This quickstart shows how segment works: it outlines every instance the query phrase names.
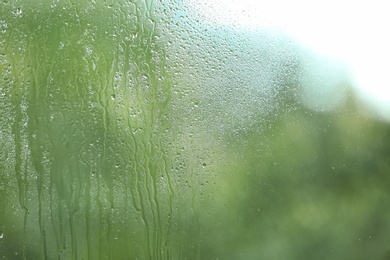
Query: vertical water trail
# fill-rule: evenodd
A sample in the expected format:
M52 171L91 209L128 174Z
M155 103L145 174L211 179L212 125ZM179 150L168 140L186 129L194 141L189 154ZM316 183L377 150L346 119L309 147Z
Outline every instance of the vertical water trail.
M161 191L168 193L168 207L169 207L166 226L166 232L165 243L162 242L165 248L166 255L166 259L170 259L170 250L168 246L168 242L170 238L170 233L172 228L173 208L174 188L173 190L172 182L169 171L169 166L171 163L169 159L168 148L166 143L164 143L164 139L159 135L157 142L161 150L161 174L164 181L162 187L166 187L168 191ZM161 57L161 65L158 67L161 71L161 79L165 81L162 82L162 89L164 94L166 95L165 100L162 101L160 105L162 108L158 115L158 121L161 122L161 127L160 132L164 133L169 129L166 125L169 123L166 121L170 119L164 117L167 117L168 111L168 104L171 100L171 83L169 78L165 69L166 63L165 65L166 54L164 50L162 50ZM156 78L159 80L159 77ZM164 250L161 251L164 252Z
M109 131L112 126L109 111L111 107L109 102L111 94L111 89L113 86L110 79L114 76L112 75L111 60L106 59L105 62L106 67L105 69L106 73L104 79L105 79L103 87L103 97L101 105L103 113L103 125L104 129L103 136L104 134L103 141L102 172L102 176L104 183L107 187L107 195L105 194L103 196L108 196L109 206L106 205L104 212L104 219L106 230L106 240L108 248L108 256L110 260L112 257L111 234L111 210L113 207L113 174L112 170L109 166L109 159L108 155L110 147L109 143Z
M57 259L59 259L61 254L62 246L61 247L62 242L60 239L61 230L59 230L57 226L57 222L55 221L56 217L55 212L59 212L54 210L55 208L54 195L53 197L55 186L54 188L55 183L54 178L53 180L54 174L50 174L50 178L48 190L50 195L49 202L49 206L51 222L52 230L54 234L54 237L56 248ZM51 139L51 144L53 145L52 141Z
M85 238L87 242L86 244L87 248L87 259L92 259L91 250L92 250L91 227L92 226L91 219L91 175L93 175L93 170L94 172L93 166L92 168L93 162L87 160L90 158L86 158L85 166L87 176L86 179L85 190L84 194L85 198L85 208L84 206L85 213L86 229ZM90 149L90 153L92 153L92 148L88 148Z
M141 46L139 46L133 51L136 65L136 71L134 71L134 86L136 93L137 100L140 105L139 106L142 110L142 124L139 126L143 132L137 133L136 148L136 159L135 163L136 171L133 173L137 175L138 191L140 197L142 218L145 225L145 238L146 242L145 249L149 260L154 258L153 241L150 234L153 234L155 225L150 226L154 222L153 215L152 205L149 211L147 206L150 202L150 189L148 182L149 177L147 173L148 170L144 160L147 153L145 135L148 127L147 122L147 112L146 105L144 103L149 101L143 96L143 88L148 88L148 86L144 86L141 80L145 77L143 69L142 59L146 53L138 53ZM136 38L138 44L143 44L144 33L142 24L145 19L139 8L136 8L135 16L139 22L136 24L137 35L142 39ZM148 211L152 214L152 223L150 223L149 216L145 215ZM141 51L145 49L142 47ZM137 140L141 138L141 140Z
M139 192L137 188L136 161L137 163L136 154L136 149L137 143L133 131L134 127L131 121L132 115L131 109L127 108L125 104L132 106L132 94L129 87L130 82L128 72L130 69L130 64L131 60L129 55L130 53L128 44L125 42L121 42L121 52L117 59L118 63L117 62L118 69L121 73L121 79L119 85L119 90L121 90L123 94L123 106L126 107L124 114L120 119L122 123L121 125L117 125L117 129L121 129L121 126L126 130L124 134L121 138L121 142L123 142L124 148L121 156L122 162L122 168L121 172L123 179L123 184L125 195L125 216L134 216L137 218L141 211L139 198ZM125 236L126 244L129 244L131 240L131 234L133 226L130 221L124 221L125 228L126 232ZM127 252L126 258L130 258L130 252ZM144 220L141 214L142 222ZM131 214L133 210L135 214Z
M101 193L102 187L101 181L102 177L101 177L103 166L102 159L99 158L98 169L96 170L97 190L95 198L95 201L97 205L98 213L98 233L103 234L103 225L104 225L102 220L103 218L103 206L101 201L102 191ZM99 74L98 79L98 81L97 88L99 100L101 102L103 102L103 83L101 78ZM98 259L102 259L103 255L103 236L99 236L98 241L98 253ZM99 151L99 157L101 157L102 155L100 153L103 153L103 157L104 159L104 150L105 150L104 146L106 137L105 138L106 131L107 130L103 129L103 151ZM104 120L105 118L103 115L103 126L105 126Z
M29 133L29 144L31 151L31 155L34 168L37 175L36 186L37 190L38 204L38 218L39 228L41 236L42 248L42 253L43 259L48 259L47 246L47 242L45 222L45 210L44 206L45 204L44 200L45 192L45 173L44 168L42 164L43 158L42 151L40 151L40 143L44 143L44 137L42 137L43 132L40 128L40 124L43 119L40 114L39 108L34 108L30 105L28 110L28 114L29 121L28 126L30 126ZM32 99L34 104L38 104L43 101L39 97L39 86L40 82L37 80L37 76L39 69L35 67L33 74L35 76L34 87L31 88Z
M23 163L24 159L22 155L23 151L22 143L24 143L24 139L22 134L25 132L23 126L24 117L22 107L23 98L25 98L22 87L20 86L23 79L20 79L20 71L13 73L13 79L15 86L15 96L18 98L14 98L13 101L14 121L12 125L12 131L14 136L15 150L15 169L14 167L17 182L18 190L19 205L24 213L23 222L23 246L22 251L23 259L26 259L26 242L27 244L26 237L27 233L26 229L27 225L28 210L27 205L27 188L26 169L27 165L25 161L25 168L23 171ZM17 66L17 62L13 59L13 67Z
M194 174L195 174L194 165L194 160L195 156L191 154L190 158L189 165L188 173L189 171L190 178L191 188L190 186L191 192L191 210L193 213L193 218L195 222L196 229L198 233L198 235L196 243L196 247L197 259L199 260L201 255L200 254L200 225L198 219L196 206L196 196L198 192L197 191L197 187Z
M145 1L146 12L145 15L145 22L140 29L145 33L144 43L146 43L144 47L144 55L145 63L143 69L147 76L147 83L150 88L147 93L149 102L144 109L146 126L145 133L146 139L144 142L147 158L145 163L148 175L147 177L150 181L147 187L153 221L153 228L154 236L152 243L154 250L154 255L156 259L160 259L162 256L162 236L163 228L161 222L161 206L159 201L157 185L160 173L158 167L158 144L155 137L161 134L158 129L161 122L157 121L156 110L159 106L158 98L156 94L159 83L156 79L156 75L155 74L160 67L151 60L154 46L153 37L155 34L155 23L152 19L153 11L153 3L150 1ZM147 24L149 24L148 32L145 31Z

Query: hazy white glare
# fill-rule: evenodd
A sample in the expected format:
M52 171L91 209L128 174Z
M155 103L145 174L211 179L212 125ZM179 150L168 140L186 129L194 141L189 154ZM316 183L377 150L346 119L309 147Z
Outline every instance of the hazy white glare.
M268 30L282 32L292 37L303 47L342 63L347 66L359 94L365 102L369 103L374 113L382 118L390 120L390 80L386 73L386 69L390 56L390 38L387 27L390 22L387 2L378 0L361 2L353 1L339 1L333 0L320 2L316 1L300 0L295 1L277 0L272 1L240 0L190 0L194 11L201 16L207 22L248 30Z

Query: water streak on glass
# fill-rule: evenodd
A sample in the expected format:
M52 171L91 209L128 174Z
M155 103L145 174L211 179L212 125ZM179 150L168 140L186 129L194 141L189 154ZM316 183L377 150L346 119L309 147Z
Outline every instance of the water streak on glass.
M5 255L9 257L14 254L26 259L34 257L46 259L116 259L120 258L165 259L172 255L171 244L175 239L170 232L174 223L174 208L175 186L169 172L173 164L169 155L175 151L171 144L175 133L169 115L172 86L170 76L166 71L166 52L159 36L158 12L162 12L164 6L155 6L153 1L126 1L115 3L104 2L52 3L39 1L25 2L18 3L2 3L1 77L3 98L1 140L4 151L2 155L2 171L11 177L2 176L2 189L4 230L9 248ZM6 209L11 204L14 210ZM14 217L9 217L11 210Z

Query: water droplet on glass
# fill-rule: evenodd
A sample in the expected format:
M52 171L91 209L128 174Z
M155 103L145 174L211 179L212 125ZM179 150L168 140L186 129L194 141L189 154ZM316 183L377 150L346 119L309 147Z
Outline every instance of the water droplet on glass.
M13 11L14 16L20 16L22 13L22 9L20 8L18 8Z

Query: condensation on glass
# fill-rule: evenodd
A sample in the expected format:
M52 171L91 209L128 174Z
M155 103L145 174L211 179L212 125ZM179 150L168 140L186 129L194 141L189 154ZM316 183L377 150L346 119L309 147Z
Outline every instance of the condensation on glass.
M344 69L322 61L285 35L271 30L235 29L235 15L230 27L196 10L197 1L114 0L78 1L28 0L0 2L0 255L5 259L342 259L362 257L365 249L373 258L386 257L389 211L379 209L386 201L386 173L389 169L388 148L383 145L389 137L388 124L369 119L357 111ZM367 178L367 168L375 172Z
M196 222L188 193L182 183L188 178L177 162L184 160L176 143L177 132L170 102L174 93L173 77L167 71L168 61L166 43L161 38L162 15L169 11L167 6L149 1L83 1L79 2L37 1L1 1L1 41L0 45L1 93L1 236L1 253L8 259L166 259L174 256L197 255L198 227L192 224L183 230L184 223ZM181 241L182 232L191 233L192 241ZM181 203L190 205L182 208Z

